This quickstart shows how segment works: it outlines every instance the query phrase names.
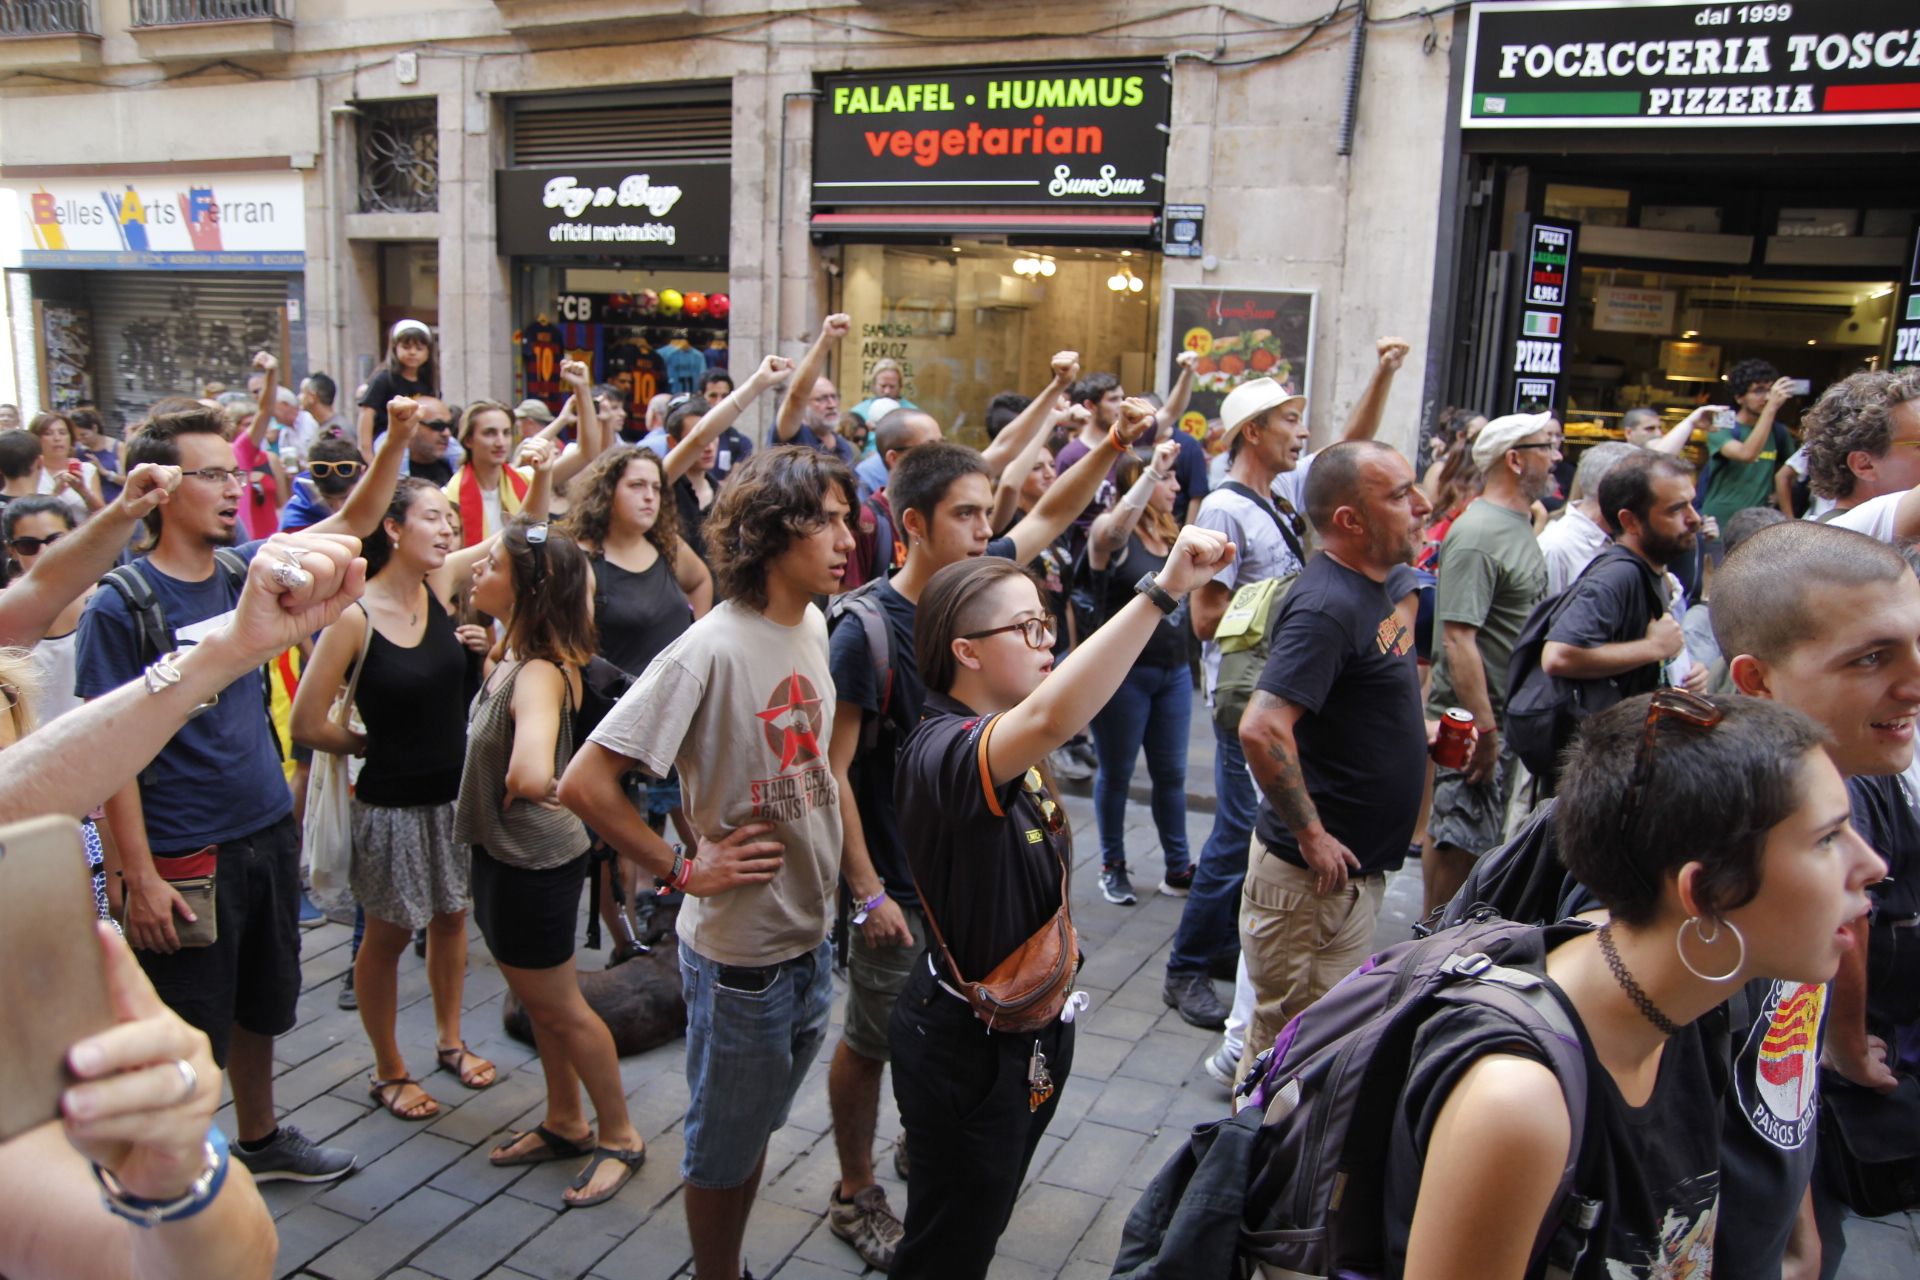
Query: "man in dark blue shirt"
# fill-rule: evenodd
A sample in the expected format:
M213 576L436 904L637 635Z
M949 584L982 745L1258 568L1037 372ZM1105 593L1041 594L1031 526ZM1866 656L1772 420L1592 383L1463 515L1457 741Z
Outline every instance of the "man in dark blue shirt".
M300 986L298 912L299 836L258 672L241 677L177 733L139 778L107 801L106 815L123 863L127 936L163 1001L207 1035L233 1086L238 1157L258 1180L326 1181L345 1175L354 1165L350 1152L316 1146L294 1127L277 1125L272 1089L274 1037L292 1029ZM167 502L146 517L154 545L132 568L158 603L176 652L219 630L236 607L242 580L217 561L216 550L229 547L248 565L262 543L233 546L246 477L223 433L224 415L189 401L164 404L128 450L128 468L147 462L181 467L183 480ZM170 683L173 656L154 653L137 615L111 584L95 593L78 626L76 692L86 698L102 697L145 672L150 687ZM389 503L415 424L415 402L396 398L389 407L389 429L370 473L340 511L313 530L367 536ZM182 946L176 922L199 923L177 885L211 878L215 936L206 944Z
M1371 944L1387 872L1402 865L1416 824L1425 772L1426 732L1411 628L1395 607L1415 585L1408 565L1418 550L1429 507L1408 461L1384 443L1357 441L1337 444L1319 454L1305 488L1306 508L1321 546L1281 603L1266 665L1238 729L1246 759L1263 792L1239 914L1241 948L1256 1000L1238 1074L1297 1015L1361 962Z

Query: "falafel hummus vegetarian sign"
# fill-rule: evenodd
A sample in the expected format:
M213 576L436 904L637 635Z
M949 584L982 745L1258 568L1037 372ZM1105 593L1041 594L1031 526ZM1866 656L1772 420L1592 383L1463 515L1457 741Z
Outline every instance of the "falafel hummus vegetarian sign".
M1304 392L1311 358L1315 296L1313 292L1173 287L1170 305L1171 354L1165 365L1171 371L1180 352L1192 351L1198 357L1190 402L1178 425L1190 434L1204 440L1209 419L1216 418L1225 395L1244 382L1263 377L1273 378L1294 393Z
M813 205L1028 204L1154 206L1162 204L1171 83L1164 63L1152 61L1007 67L823 77L814 117Z

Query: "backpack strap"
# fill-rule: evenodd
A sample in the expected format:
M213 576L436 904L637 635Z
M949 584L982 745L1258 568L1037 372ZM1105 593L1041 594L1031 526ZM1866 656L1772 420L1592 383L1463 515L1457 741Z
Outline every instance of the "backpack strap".
M1229 479L1218 487L1235 493L1253 502L1271 519L1301 566L1306 565L1307 557L1297 534L1271 503L1240 481Z
M1530 1041L1543 1053L1563 1091L1570 1122L1569 1151L1549 1213L1544 1218L1532 1252L1533 1263L1542 1264L1544 1280L1571 1280L1582 1258L1604 1205L1580 1194L1575 1185L1582 1166L1589 1106L1587 1065L1581 1039L1571 1014L1538 970L1495 964L1483 953L1450 956L1442 965L1442 972L1464 980L1448 991L1451 998L1496 1009L1528 1032Z
M891 631L884 610L871 596L886 579L883 570L882 575L834 598L830 612L830 626L849 615L858 620L867 644L879 706L876 713L863 712L859 748L862 754L877 745L881 723L891 720L905 734L909 727L900 723L899 709L894 704L894 682Z
M231 548L215 548L214 554L218 568L223 572L233 593L233 603L236 607L244 589L249 562ZM268 667L262 666L258 673L264 711L267 719L270 739L274 744L277 758L284 762L286 758L286 749L273 718L271 685ZM357 682L357 669L354 676Z
M145 575L139 569L137 563L118 566L105 574L101 581L116 591L122 598L132 616L141 646L141 662L144 667L174 648L174 638L165 616L164 610Z

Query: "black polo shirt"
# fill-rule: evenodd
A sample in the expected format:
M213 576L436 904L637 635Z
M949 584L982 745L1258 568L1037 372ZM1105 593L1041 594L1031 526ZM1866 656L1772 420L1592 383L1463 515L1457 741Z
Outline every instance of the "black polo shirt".
M1040 796L1029 789L1028 775L995 788L984 771L984 744L997 717L983 717L945 694L928 691L922 720L908 739L898 762L895 798L901 839L923 906L936 923L964 978L979 981L1057 914L1062 902L1062 859L1070 857L1069 833L1049 834Z

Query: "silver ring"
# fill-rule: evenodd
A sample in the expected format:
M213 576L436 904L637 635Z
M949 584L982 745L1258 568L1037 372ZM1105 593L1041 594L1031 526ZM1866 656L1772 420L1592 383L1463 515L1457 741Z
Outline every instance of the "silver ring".
M286 562L274 563L269 570L269 574L274 583L283 590L293 591L302 589L312 582L311 576L296 561L290 563Z
M284 562L290 566L297 569L302 567L299 550L293 548L281 547L276 549L277 553Z
M180 1074L184 1087L182 1094L177 1100L176 1105L183 1104L192 1099L197 1091L198 1083L197 1071L191 1063L184 1059L175 1059L171 1064Z

